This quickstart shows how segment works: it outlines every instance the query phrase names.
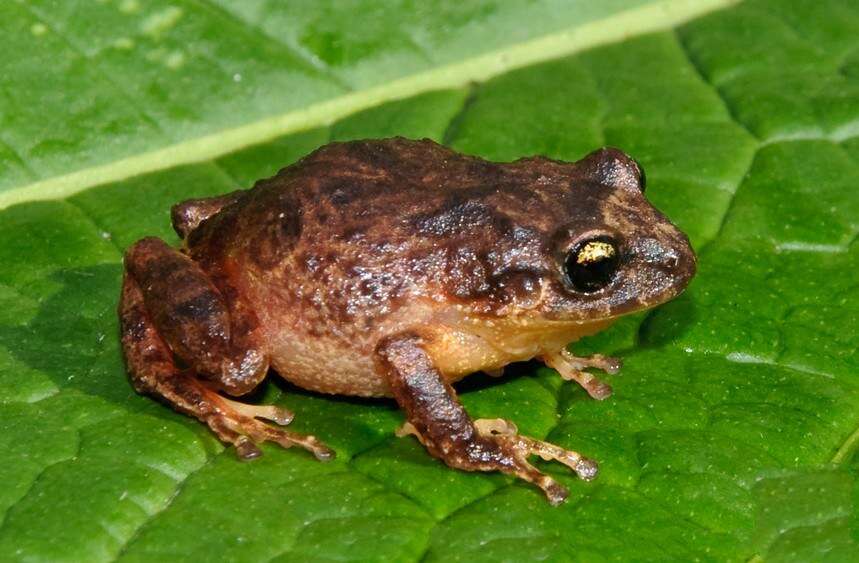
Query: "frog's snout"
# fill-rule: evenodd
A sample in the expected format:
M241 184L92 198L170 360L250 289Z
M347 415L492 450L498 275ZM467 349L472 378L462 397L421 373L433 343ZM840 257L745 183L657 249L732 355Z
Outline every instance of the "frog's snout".
M682 292L696 273L696 257L687 238L678 232L676 237L654 238L649 237L638 239L630 249L628 266L631 270L630 278L636 278L635 285L642 300L649 303L659 303L669 300Z
M672 274L686 271L691 263L693 274L695 265L695 256L688 241L682 240L674 244L665 243L654 238L644 238L637 242L632 250L632 256L647 266L661 270L664 274Z

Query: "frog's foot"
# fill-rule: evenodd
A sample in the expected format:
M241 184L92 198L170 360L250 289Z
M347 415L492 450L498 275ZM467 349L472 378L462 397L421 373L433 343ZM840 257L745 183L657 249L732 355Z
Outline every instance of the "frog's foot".
M541 488L551 504L558 505L567 498L569 491L562 485L550 477L542 473L526 460L532 454L540 455L545 460L557 460L571 468L582 478L588 480L593 479L598 471L596 463L581 456L576 452L567 451L550 444L519 435L515 423L502 419L479 419L472 422L479 437L471 442L471 447L461 448L466 454L454 454L444 461L450 465L467 470L491 470L496 469L516 476L534 484ZM396 432L397 437L415 436L422 445L429 448L433 447L410 422L405 422Z
M472 448L464 448L468 453L464 456L453 455L451 460L445 460L451 465L468 470L488 470L497 469L516 476L534 484L541 488L552 505L558 505L566 499L569 493L565 487L550 477L542 473L527 461L528 456L537 455L547 461L554 460L564 464L576 473L581 479L589 481L595 478L598 472L598 463L583 456L577 452L561 448L553 444L520 435L515 424L509 420L499 419L477 419L472 423L480 439L472 441ZM433 447L410 422L406 422L395 432L398 437L414 435L424 447Z
M210 415L204 420L209 426L223 441L236 445L236 453L243 459L253 459L263 454L257 445L263 442L273 442L285 448L300 446L313 454L319 461L329 461L334 459L334 451L314 437L275 427L250 417L244 416L229 408L226 412L220 412Z
M226 398L187 372L177 374L174 378L159 381L157 392L163 398L207 424L223 442L234 444L239 458L247 460L259 457L262 453L257 445L266 441L276 443L285 448L297 445L313 453L316 458L322 461L327 461L334 458L336 453L312 435L305 435L273 426L256 419L263 418L282 424L288 424L294 418L291 412L272 405L249 405Z
M542 473L528 463L527 458L532 455L536 455L547 461L555 460L567 466L585 481L593 480L598 474L598 463L572 450L566 450L556 445L519 434L516 425L511 421L498 418L496 419L478 419L474 421L474 427L482 437L490 437L503 445L505 450L512 452L517 468L513 473L519 477L536 484L542 489L552 504L558 504L564 500L568 494L566 488Z
M583 369L587 367L594 367L605 371L610 374L614 374L618 372L621 366L621 361L616 358L603 356L598 354L588 357L576 357L565 349L557 353L545 354L541 357L545 364L555 369L566 380L573 380L580 384L588 393L592 397L599 400L607 399L612 393L612 388L592 374Z

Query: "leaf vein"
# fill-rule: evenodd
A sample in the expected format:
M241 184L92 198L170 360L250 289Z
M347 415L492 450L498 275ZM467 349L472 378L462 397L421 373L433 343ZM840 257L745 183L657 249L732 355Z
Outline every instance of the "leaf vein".
M0 515L0 534L6 526L8 515L28 497L35 489L37 485L44 477L47 472L52 468L76 459L80 455L81 439L80 431L76 431L76 436L77 440L75 446L75 453L72 455L63 459L55 461L43 467L35 477L25 492Z
M118 562L127 552L129 548L141 535L145 528L171 507L187 485L188 481L194 476L209 467L228 450L224 449L208 458L204 463L192 471L185 475L184 479L178 482L173 493L164 505L138 525L133 532L119 548L113 560Z
M587 48L638 35L668 28L719 8L735 4L739 0L711 0L680 3L676 8L667 0L663 0L646 6L624 10L613 15L554 33L547 34L455 62L435 67L378 85L307 105L301 109L287 112L199 137L181 141L142 153L13 188L0 193L0 209L19 202L65 197L94 186L124 179L134 175L215 158L251 145L270 140L283 135L326 123L378 104L433 90L462 86L471 82L480 81L523 66L575 53Z
M719 88L709 78L701 65L694 56L683 38L682 33L678 33L676 27L671 34L680 51L684 56L689 66L695 73L701 82L711 90L716 96L720 102L727 116L746 133L760 144L763 140L749 128L739 117L736 109Z

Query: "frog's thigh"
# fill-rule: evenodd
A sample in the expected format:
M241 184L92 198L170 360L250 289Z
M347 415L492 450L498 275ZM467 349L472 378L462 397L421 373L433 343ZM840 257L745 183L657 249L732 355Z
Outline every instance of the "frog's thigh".
M384 339L377 348L377 362L379 370L384 373L396 400L405 411L408 423L402 431L416 434L430 453L456 468L473 471L489 471L496 470L515 475L539 486L553 504L561 503L567 496L566 489L528 463L527 456L534 454L564 462L583 477L593 478L597 465L575 453L550 444L519 435L512 424L504 424L505 433L497 431L501 422L474 424L458 400L452 387L447 383L427 352L419 335L407 333Z
M291 421L292 413L271 405L257 406L242 404L222 397L209 384L198 379L192 370L182 370L174 363L174 355L154 324L144 299L144 293L133 277L125 272L119 311L123 347L131 379L136 391L160 398L179 411L197 418L208 425L222 441L235 445L240 457L251 458L261 455L256 443L270 440L286 447L298 445L311 451L321 460L331 459L335 453L311 436L306 436L271 426L255 419L264 418L283 424Z
M201 376L213 382L216 387L232 395L241 395L253 389L265 377L268 367L268 358L254 341L252 333L246 327L254 325L243 318L233 318L239 313L230 311L227 304L207 275L193 260L156 238L146 238L139 241L126 252L125 259L126 272L140 289L145 307L156 330L172 352Z

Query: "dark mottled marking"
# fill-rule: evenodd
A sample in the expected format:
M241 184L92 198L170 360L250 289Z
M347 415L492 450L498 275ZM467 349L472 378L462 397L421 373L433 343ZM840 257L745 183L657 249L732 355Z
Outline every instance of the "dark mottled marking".
M198 373L218 383L226 390L234 394L241 394L255 387L265 375L268 363L263 354L256 351L248 330L231 331L231 314L225 301L206 273L189 257L171 248L159 239L150 237L139 241L126 252L125 262L128 273L139 287L147 315L171 351ZM244 321L254 325L253 319Z
M221 309L218 302L219 296L206 288L192 297L177 303L172 307L171 314L178 319L185 321L203 323L216 316L220 313Z
M463 201L456 193L441 207L429 213L422 213L410 219L416 230L416 234L442 237L446 237L463 234L472 229L496 227L500 224L509 226L510 220L499 215L483 202L469 199Z

